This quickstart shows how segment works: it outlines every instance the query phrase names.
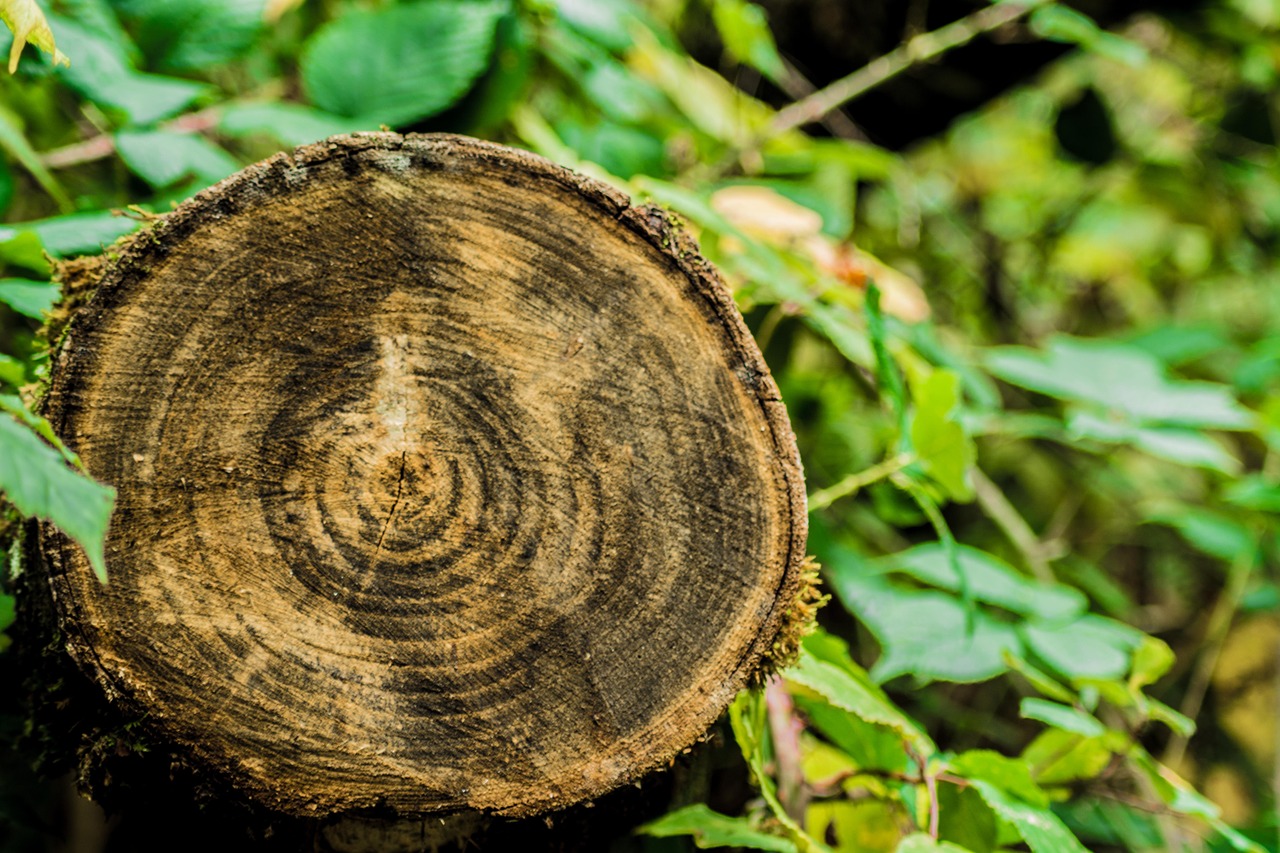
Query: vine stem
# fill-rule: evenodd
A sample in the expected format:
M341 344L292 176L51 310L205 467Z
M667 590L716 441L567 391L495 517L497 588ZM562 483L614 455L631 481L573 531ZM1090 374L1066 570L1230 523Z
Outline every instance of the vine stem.
M836 109L916 65L930 60L953 49L964 45L981 35L1015 21L1030 11L1038 3L996 3L938 29L918 35L848 75L789 105L775 116L767 131L771 137L822 119Z
M849 475L834 485L814 493L808 497L808 507L811 512L825 507L870 485L890 477L915 461L914 454L903 453L885 460L878 464Z

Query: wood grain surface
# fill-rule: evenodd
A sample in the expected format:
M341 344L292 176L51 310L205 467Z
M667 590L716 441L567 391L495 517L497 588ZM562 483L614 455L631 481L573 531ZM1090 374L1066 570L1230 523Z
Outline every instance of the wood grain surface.
M383 807L408 816L468 808L525 816L595 797L664 764L700 736L767 658L799 585L806 530L802 474L779 393L719 278L667 215L532 155L459 137L361 134L321 142L252 166L187 202L109 261L102 283L55 355L46 413L92 474L120 490L107 544L110 584L97 584L80 550L46 526L40 540L70 652L114 699L196 765L268 808L304 816Z

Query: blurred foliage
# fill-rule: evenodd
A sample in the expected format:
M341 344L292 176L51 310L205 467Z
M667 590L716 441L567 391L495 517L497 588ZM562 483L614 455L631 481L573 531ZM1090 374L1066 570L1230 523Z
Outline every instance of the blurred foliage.
M647 825L644 832L697 844L782 851L1277 850L1276 754L1280 479L1280 239L1280 165L1275 132L1280 6L1270 0L1212 0L1191 20L1142 15L1116 33L1057 3L999 4L1005 36L1067 41L1080 48L1035 79L906 154L780 123L774 110L718 73L803 91L758 7L743 0L418 0L399 2L220 0L62 0L45 9L66 67L28 48L14 76L0 78L0 400L0 484L16 515L51 517L98 558L112 494L76 473L77 460L30 410L44 376L48 341L39 326L59 295L48 260L98 252L172 204L279 148L354 130L461 131L529 148L680 214L727 279L782 389L799 438L810 488L812 545L834 599L796 665L731 707L730 724L760 795L736 815L691 805ZM726 48L721 70L698 65L680 45L681 28L710 23ZM907 63L990 29L975 15L904 50ZM0 842L29 837L21 791L2 784ZM0 592L0 632L12 621L14 599ZM37 8L28 0L0 0L0 9Z

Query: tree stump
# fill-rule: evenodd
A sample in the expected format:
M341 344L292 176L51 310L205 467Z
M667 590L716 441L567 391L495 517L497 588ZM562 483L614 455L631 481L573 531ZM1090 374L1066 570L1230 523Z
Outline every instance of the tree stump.
M39 540L69 652L103 691L197 767L276 813L317 816L377 808L411 816L471 808L524 817L598 796L664 764L698 738L770 657L801 587L806 521L801 469L780 396L724 285L666 214L527 153L457 137L363 134L333 138L254 165L185 203L108 259L97 293L75 319L54 358L45 413L94 476L119 489L107 544L109 584L97 583L80 549L46 525Z

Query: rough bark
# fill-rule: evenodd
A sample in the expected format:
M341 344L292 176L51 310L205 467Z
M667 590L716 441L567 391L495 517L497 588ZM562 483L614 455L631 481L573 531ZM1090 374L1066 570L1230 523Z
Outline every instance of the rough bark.
M635 206L614 190L524 153L459 137L364 134L331 139L257 164L193 198L108 259L98 291L72 322L53 360L46 414L94 475L120 491L107 543L109 584L99 585L78 548L46 526L39 542L69 652L106 696L195 767L276 813L316 816L366 810L417 816L470 808L523 817L597 797L667 763L701 735L787 638L789 611L802 592L805 516L802 474L779 393L722 283L664 211Z

